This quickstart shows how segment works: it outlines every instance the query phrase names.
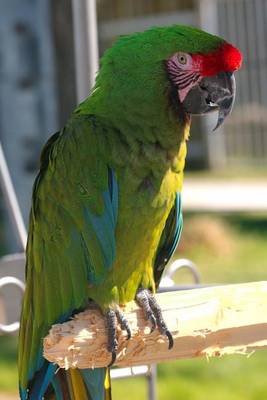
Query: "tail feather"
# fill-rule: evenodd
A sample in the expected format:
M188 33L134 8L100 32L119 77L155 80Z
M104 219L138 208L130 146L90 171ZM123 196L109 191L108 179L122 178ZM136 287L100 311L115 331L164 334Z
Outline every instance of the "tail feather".
M45 392L46 394L47 389L50 385L50 384L53 379L57 366L53 364L46 362L45 362L41 370L36 373L34 378L31 383L29 392L25 398L31 400L42 400L43 398Z
M106 368L106 373L104 385L105 389L105 400L112 400L111 391L111 386L110 369L108 368Z
M95 369L83 369L79 370L83 378L89 393L90 393L90 400L111 400L111 387L109 369L107 368L97 368Z
M70 391L72 391L73 398L70 399L72 400L80 399L83 400L87 400L89 394L86 388L86 386L82 377L82 375L79 370L74 369L70 369L67 373L68 377L68 381L69 385L71 385Z
M107 368L83 369L72 369L66 370L58 368L57 365L45 361L41 369L36 373L29 384L28 389L24 389L20 387L20 396L22 400L112 400L111 393L111 385L109 369Z
M55 374L51 383L52 385L52 391L54 392L56 396L56 400L65 400L70 399L69 388L68 381L66 375L66 371L62 369L59 369L56 374Z
M111 395L111 391L110 376L108 368L97 368L95 369L71 369L66 371L62 369L58 370L51 381L50 384L45 393L43 399L48 400L112 400Z
M62 394L62 387L61 387L59 379L57 379L53 378L51 383L52 385L53 393L49 399L50 400L64 400L64 398Z

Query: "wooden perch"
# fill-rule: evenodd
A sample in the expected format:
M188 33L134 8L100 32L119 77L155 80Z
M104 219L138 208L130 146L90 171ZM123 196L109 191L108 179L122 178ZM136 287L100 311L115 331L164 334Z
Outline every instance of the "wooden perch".
M142 311L135 302L130 302L124 309L124 313L129 322L132 332L132 340L126 340L126 333L118 327L118 334L119 348L116 362L116 366L130 366L155 363L171 360L201 356L219 356L224 354L241 353L246 354L258 348L267 347L267 282L258 282L254 283L230 285L164 293L156 295L158 302L162 308L165 320L174 338L174 346L172 350L168 350L167 339L156 330L150 335L150 325L145 319ZM106 351L107 341L105 326L105 320L99 311L94 309L77 314L71 321L53 326L44 341L44 355L46 359L57 364L63 368L77 368L100 367L108 365L110 361L110 354Z

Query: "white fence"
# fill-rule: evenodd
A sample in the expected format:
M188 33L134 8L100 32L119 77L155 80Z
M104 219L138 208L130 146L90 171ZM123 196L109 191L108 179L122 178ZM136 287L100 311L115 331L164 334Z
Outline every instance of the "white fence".
M267 0L217 0L218 30L219 34L237 45L241 50L244 57L244 61L242 69L236 74L237 84L237 95L235 107L232 115L225 125L226 143L226 156L228 160L233 162L243 160L249 163L266 164L267 158Z

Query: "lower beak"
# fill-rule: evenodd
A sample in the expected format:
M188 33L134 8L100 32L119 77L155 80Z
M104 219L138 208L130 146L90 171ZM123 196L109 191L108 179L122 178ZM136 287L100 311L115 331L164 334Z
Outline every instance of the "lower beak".
M233 73L229 72L222 72L217 75L203 78L201 81L190 90L183 102L183 106L186 112L193 115L202 115L214 111L218 111L218 120L214 130L218 128L223 123L225 119L231 112L234 103L236 87Z

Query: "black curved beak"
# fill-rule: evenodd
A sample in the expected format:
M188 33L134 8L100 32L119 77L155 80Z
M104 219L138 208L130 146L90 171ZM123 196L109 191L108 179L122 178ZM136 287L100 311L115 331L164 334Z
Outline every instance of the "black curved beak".
M234 104L236 88L234 76L232 72L222 72L217 75L203 78L200 82L191 89L184 100L183 105L186 112L193 115L201 115L218 110L218 120L214 131L223 123L226 117L230 114Z

